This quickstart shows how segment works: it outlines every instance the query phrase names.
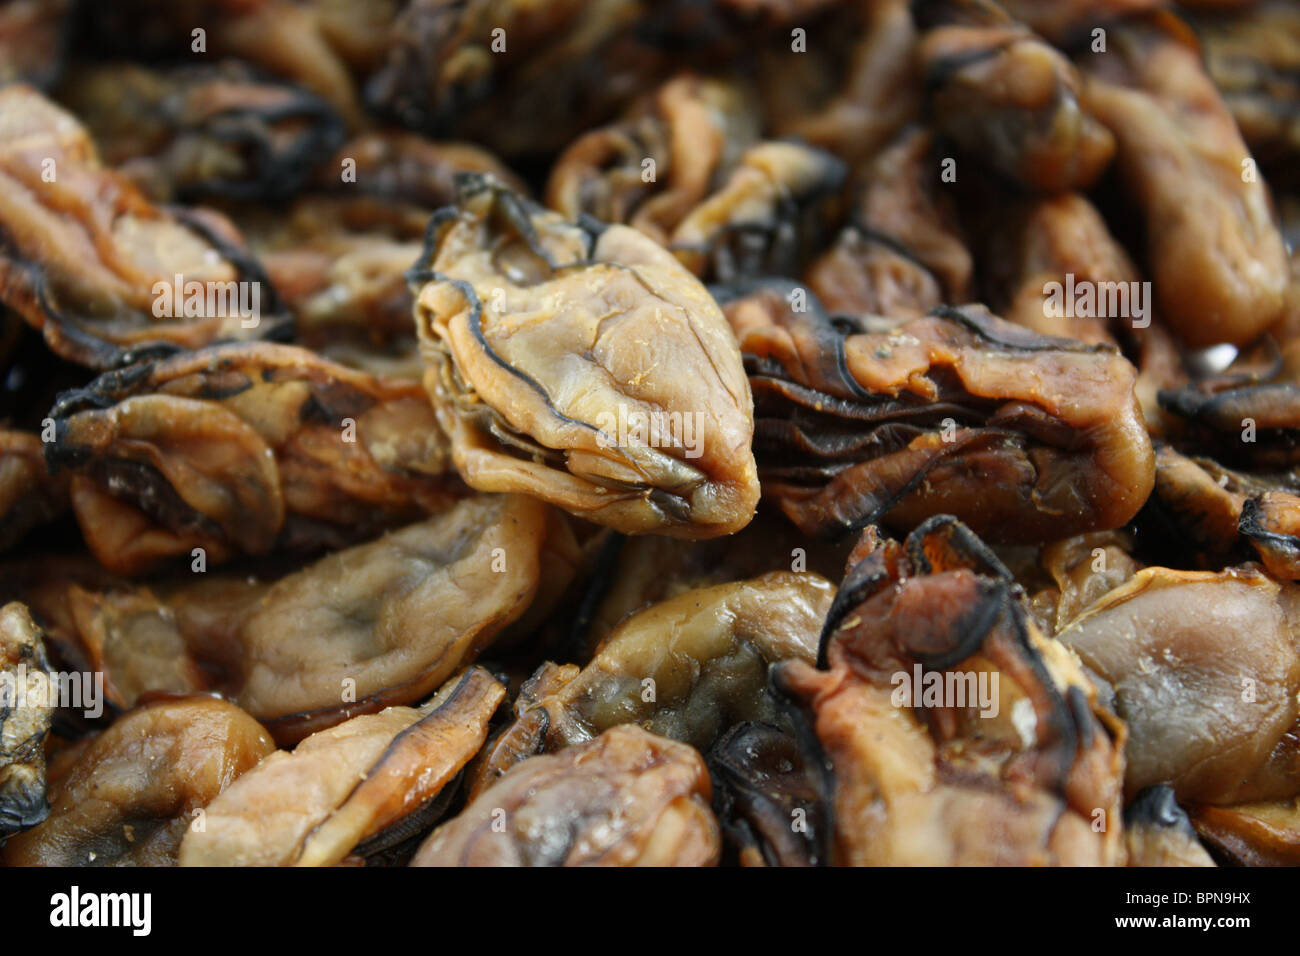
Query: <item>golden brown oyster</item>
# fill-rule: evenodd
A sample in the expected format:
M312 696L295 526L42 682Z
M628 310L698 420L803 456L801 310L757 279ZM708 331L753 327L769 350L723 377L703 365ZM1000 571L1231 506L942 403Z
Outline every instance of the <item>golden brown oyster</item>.
M305 738L291 752L279 751L267 757L207 805L204 828L187 833L178 853L181 866L324 866L337 864L355 850L364 854L393 832L412 834L433 821L429 812L441 810L439 796L484 742L489 718L505 695L505 688L483 669L475 667L447 682L432 699L417 708L399 706L356 717Z
M847 225L830 248L809 267L806 274L808 286L829 311L857 316L876 315L900 319L920 316L945 303L961 303L970 299L972 256L967 249L950 200L941 190L933 133L920 127L909 127L856 172L858 196Z
M46 819L49 810L46 797L47 775L45 748L56 700L50 691L51 683L43 633L33 620L26 606L16 601L0 606L0 839L34 826Z
M755 447L764 491L807 534L841 534L877 521L908 530L934 514L951 513L997 542L1029 542L1120 526L1133 517L1149 494L1153 479L1152 449L1134 392L1135 370L1114 347L1041 336L997 318L980 306L944 307L901 324L832 320L803 288L776 289L770 284L737 288L724 306L744 354L756 405Z
M620 726L558 754L535 756L515 766L454 818L436 829L420 847L412 866L699 866L717 863L721 849L718 825L709 807L711 787L705 762L693 748L632 726Z
M157 701L126 713L72 756L64 774L51 776L50 815L42 824L10 839L0 851L0 861L7 865L86 866L174 865L185 831L203 826L203 810L225 787L275 749L270 737L258 723L233 704L212 697L198 696Z
M204 568L241 554L258 555L279 548L299 550L343 545L422 515L443 511L465 492L450 472L446 439L420 386L414 382L382 378L326 361L307 349L271 344L234 344L197 350L107 373L82 389L63 394L52 411L56 439L46 452L53 466L73 468L72 504L91 550L107 568L132 575L181 556L190 564L201 548Z
M573 544L561 517L535 498L484 495L467 499L442 515L334 553L273 582L243 575L208 574L190 582L156 582L150 586L64 587L74 633L97 670L104 671L106 696L118 706L129 706L150 691L219 690L265 724L285 744L357 715L421 700L470 661L503 630L522 617L542 590L550 594L571 570ZM549 579L544 589L540 585L544 565Z
M754 512L759 490L751 451L752 401L735 342L718 307L704 288L667 252L636 230L616 224L595 233L524 201L489 178L466 177L458 206L442 211L430 224L427 256L411 276L418 284L416 325L432 366L424 378L463 480L478 490L526 492L583 517L628 533L654 532L685 538L711 537L744 528Z
M275 293L258 264L240 248L233 227L217 214L164 209L149 202L127 178L103 166L86 130L75 117L28 87L14 84L0 89L0 255L0 300L43 334L50 348L64 358L96 369L116 366L144 347L164 343L194 348L217 339L246 339L282 335L287 324Z
M1117 166L1130 193L1143 211L1151 275L1161 314L1173 330L1190 346L1207 346L1220 342L1247 343L1276 321L1282 309L1288 274L1287 257L1263 178L1252 172L1254 161L1230 113L1204 69L1196 44L1183 23L1167 15L1127 21L1108 28L1108 53L1081 57L1085 75L1083 105L1111 129L1118 143Z
M1069 59L989 0L951 0L922 4L925 31L918 44L918 57L925 75L929 106L937 129L953 139L968 154L990 165L1022 188L1049 193L1087 187L1098 178L1115 153L1115 137L1080 103L1082 81Z

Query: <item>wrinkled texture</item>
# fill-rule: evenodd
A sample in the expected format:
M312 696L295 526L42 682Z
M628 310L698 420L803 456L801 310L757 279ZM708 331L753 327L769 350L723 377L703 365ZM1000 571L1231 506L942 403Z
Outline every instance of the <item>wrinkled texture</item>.
M929 105L937 128L969 152L1025 188L1046 192L1085 188L1097 179L1115 153L1115 139L1080 100L1081 79L1068 58L986 0L952 0L946 3L927 3L928 29L919 40L918 55L926 81Z
M710 537L738 530L751 519L759 491L749 444L752 433L751 397L735 344L716 304L668 253L631 228L612 225L596 236L524 201L489 179L466 178L458 206L433 219L417 302L417 328L431 365L424 381L451 442L453 462L468 485L483 491L515 491L536 495L582 517L630 533L656 532L687 538Z
M338 551L274 582L216 575L170 588L111 588L100 591L72 586L67 592L79 640L105 676L105 693L127 707L145 691L219 689L264 723L283 745L357 715L420 700L473 658L508 626L522 617L537 594L543 565L563 582L563 558L569 546L549 509L533 499L511 496L480 496L466 500L442 516L389 533L372 542Z
M463 492L448 472L447 442L418 383L377 377L332 363L298 347L263 344L215 346L105 374L84 389L63 394L53 410L56 440L46 452L52 466L73 468L72 503L90 548L108 569L132 575L202 547L206 562L218 563L238 554L262 554L277 548L306 549L345 544L402 522L447 509Z
M810 709L815 733L834 771L834 831L832 860L839 865L1117 865L1124 859L1119 816L1123 768L1123 728L1098 705L1094 689L1065 650L1039 633L1006 569L969 530L948 516L923 523L902 545L867 532L860 547L866 554L847 574L823 630L822 670L797 661L779 666L776 681ZM944 689L931 700L925 677L912 684L925 671Z
M463 676L454 679L421 708L389 707L379 713L359 716L305 738L292 752L276 751L239 779L207 807L204 830L188 832L180 847L179 862L181 866L330 865L340 862L357 844L414 813L436 797L483 743L488 719L504 696L504 688L480 668L472 668Z
M76 866L174 865L182 839L214 798L275 748L265 730L237 706L214 698L200 696L155 702L126 713L84 747L63 775L50 781L50 817L42 824L10 839L0 850L0 861L7 865Z
M452 820L436 829L418 850L412 866L695 866L716 864L720 850L719 830L709 806L711 787L704 761L694 749L632 726L614 727L594 739L556 754L532 757L512 769Z
M1281 310L1287 277L1286 255L1262 178L1246 176L1244 163L1252 159L1224 103L1203 68L1197 50L1186 42L1186 28L1179 21L1132 21L1108 29L1108 55L1086 59L1083 105L1111 129L1118 143L1116 162L1128 189L1144 213L1148 257L1160 311L1173 330L1191 346L1204 346L1218 342L1247 343L1276 320Z
M901 318L920 316L945 303L969 301L973 265L949 198L940 187L932 133L919 128L909 128L856 173L859 195L848 224L828 251L811 264L806 274L808 286L829 311L859 316L876 315Z
M51 681L43 634L24 605L12 601L0 608L0 839L42 823L49 811L46 795L46 764L45 745L57 696Z
M130 350L159 342L195 347L217 339L274 336L284 329L274 291L256 263L240 249L232 226L212 213L171 213L149 202L127 178L102 166L85 128L71 115L26 86L14 85L0 89L0 301L42 332L49 347L65 359L98 369L120 364ZM186 307L200 304L187 291L197 281L216 307L210 313L205 300L195 316ZM245 314L232 305L241 297L251 306L255 288L259 310ZM182 298L182 314L175 315L174 299ZM166 306L174 315L158 314ZM184 285L174 287L178 274Z
M60 86L61 101L85 121L105 163L132 179L152 200L162 202L199 197L263 200L281 199L301 189L318 157L337 146L343 138L342 122L326 102L299 89L258 79L250 69L236 61L224 61L214 66L154 70L131 64L78 69Z
M788 301L748 297L723 303L745 358L756 405L755 446L764 492L807 534L840 534L879 521L906 529L937 513L953 513L978 532L1000 541L1024 541L1116 527L1131 519L1147 496L1153 481L1152 450L1133 391L1134 370L1114 348L1040 336L997 319L981 307L945 309L880 332L846 330L815 307L795 312Z

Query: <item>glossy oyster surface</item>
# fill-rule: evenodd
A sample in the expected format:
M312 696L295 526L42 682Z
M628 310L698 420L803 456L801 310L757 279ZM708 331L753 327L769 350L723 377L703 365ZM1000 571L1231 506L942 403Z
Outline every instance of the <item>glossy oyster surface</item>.
M1057 636L1102 683L1102 692L1129 728L1125 785L1130 793L1157 783L1170 783L1180 799L1222 804L1285 794L1300 786L1300 766L1285 738L1297 719L1297 690L1300 686L1300 646L1295 631L1300 593L1293 584L1278 582L1253 566L1216 572L1182 572L1156 567L1143 569L1099 599ZM1280 761L1271 759L1281 745Z
M268 727L281 743L290 743L354 716L421 700L480 653L503 630L523 616L537 594L544 563L557 575L567 542L546 505L521 496L477 496L463 502L445 514L334 553L274 581L230 574L145 587L111 584L98 590L69 584L64 592L78 643L104 677L106 694L120 706L130 706L150 691L220 690Z
M50 693L50 668L42 632L33 620L27 607L17 601L0 606L0 839L42 823L48 815L45 747L57 696Z
M392 867L408 865L1002 865L1259 866L1300 864L1300 77L1300 7L1275 0L0 0L0 863Z
M737 531L751 520L759 489L751 451L752 401L734 340L716 303L670 254L636 231L616 224L597 233L533 206L487 178L464 179L460 203L431 221L427 258L411 276L419 285L415 321L431 365L424 380L451 443L453 461L464 480L478 490L530 493L587 519L630 533L656 532L690 539Z
M1116 164L1146 220L1147 251L1162 315L1189 344L1200 346L1222 342L1247 343L1280 317L1287 278L1287 256L1262 180L1242 173L1252 158L1228 109L1205 70L1188 28L1174 18L1133 19L1110 33L1114 55L1088 59L1082 104L1114 133L1118 147Z

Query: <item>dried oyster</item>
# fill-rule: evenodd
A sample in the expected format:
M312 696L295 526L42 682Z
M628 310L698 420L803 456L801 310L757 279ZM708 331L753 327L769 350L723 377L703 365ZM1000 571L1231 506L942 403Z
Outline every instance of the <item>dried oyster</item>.
M203 808L236 779L275 749L270 737L256 721L232 704L207 696L154 701L123 715L73 756L63 775L50 774L50 816L38 826L10 838L0 850L0 862L9 865L75 866L174 865L182 839L190 828L203 827Z
M1182 22L1167 16L1129 20L1108 29L1108 53L1081 59L1085 75L1083 106L1109 127L1118 141L1117 166L1145 218L1148 260L1161 313L1171 328L1190 346L1208 346L1219 342L1248 343L1278 318L1288 277L1287 257L1262 178L1248 173L1253 161L1231 115L1204 70L1195 44Z
M522 617L538 593L544 561L548 572L547 592L564 579L564 559L573 542L557 525L558 516L539 501L518 496L475 496L435 518L334 553L271 584L251 577L211 575L190 583L101 589L66 587L75 632L104 679L109 698L126 707L149 691L219 690L265 724L283 745L357 715L420 700L475 657L503 629Z
M205 567L239 554L262 554L278 547L305 549L342 545L428 513L442 512L465 492L448 470L447 442L418 383L379 378L329 362L302 348L265 344L234 344L197 350L107 373L83 389L63 394L52 411L56 440L46 451L53 468L72 467L72 504L91 550L107 568L130 575L180 555L188 562L197 547L203 549Z
M458 205L431 221L428 253L417 271L417 328L432 364L425 378L461 477L475 489L531 493L585 518L630 533L658 532L676 537L710 537L738 530L751 519L759 493L750 444L752 432L751 398L734 341L715 302L669 253L635 230L614 224L595 235L519 198L488 178L466 177Z
M1300 797L1288 800L1243 804L1230 807L1200 806L1192 809L1192 822L1202 839L1230 864L1249 866L1300 866Z
M782 702L767 690L769 664L792 657L813 660L817 633L833 597L832 585L815 573L781 571L747 580L689 590L628 616L600 645L594 658L585 667L542 665L516 703L516 720L490 745L478 775L490 781L527 754L574 746L611 727L631 722L706 752L725 731L739 722L758 721L789 728Z
M798 660L777 666L775 681L809 706L816 735L834 770L834 863L856 865L1119 864L1124 855L1119 815L1123 768L1124 728L1098 705L1094 689L1065 650L1038 632L1008 571L970 531L950 516L936 516L918 527L903 544L880 540L870 528L858 548L866 554L847 574L823 630L822 671Z
M982 307L943 308L885 331L858 332L832 320L795 289L778 299L762 288L753 296L741 296L723 304L743 352L756 402L755 446L764 490L805 533L841 533L880 521L906 529L937 513L954 513L978 532L999 541L1031 541L1118 526L1131 519L1148 495L1153 481L1152 451L1133 389L1135 372L1115 348L1040 336L994 317Z
M131 63L89 66L75 70L60 87L60 100L86 123L104 162L130 178L157 203L206 197L259 200L281 199L302 189L317 158L338 146L344 137L342 121L325 101L300 89L261 78L240 61L224 61L214 66L151 69Z
M45 746L56 701L50 691L49 667L42 633L23 604L12 602L0 607L0 840L41 823L48 815L49 809L46 798L46 763Z
M419 819L483 743L489 718L505 695L505 689L485 670L475 667L448 682L433 698L419 707L389 707L379 713L359 716L305 738L291 752L279 751L268 756L207 805L204 828L186 833L178 853L181 866L233 866L272 865L323 866L339 863L360 844L370 842L391 828L407 826Z
M849 223L829 250L810 266L805 276L809 287L829 311L857 316L875 315L902 318L924 315L944 303L969 301L972 262L948 197L937 188L939 167L932 154L933 134L919 127L910 127L857 172L859 194Z
M412 866L635 866L701 866L718 862L721 836L709 805L711 787L704 761L694 749L633 726L620 726L558 754L535 756L517 765L454 818L436 829L419 848Z
M1085 188L1097 179L1115 153L1115 137L1080 103L1082 82L1077 71L1066 57L988 0L948 0L923 4L925 32L918 42L918 56L925 74L929 107L937 128L958 143L963 150L994 167L1018 185L1045 193Z
M491 0L411 0L392 27L387 63L370 81L366 97L374 108L408 127L435 135L473 139L507 156L558 150L577 134L606 118L620 103L644 89L667 70L670 62L656 35L670 29L677 4L630 0L553 0L542 5Z
M152 204L123 176L102 166L85 129L74 117L27 86L13 85L0 89L0 283L0 301L42 332L49 347L63 358L94 368L109 368L160 342L193 347L218 339L275 337L287 332L287 318L259 265L239 247L231 225L214 213L168 211Z
M1180 800L1222 804L1294 794L1300 790L1300 760L1293 740L1284 739L1300 715L1300 647L1294 627L1300 613L1300 587L1275 581L1251 565L1219 572L1181 572L1159 567L1144 568L1106 594L1056 635L1098 680L1103 697L1128 726L1126 790L1131 794L1153 784L1169 783Z

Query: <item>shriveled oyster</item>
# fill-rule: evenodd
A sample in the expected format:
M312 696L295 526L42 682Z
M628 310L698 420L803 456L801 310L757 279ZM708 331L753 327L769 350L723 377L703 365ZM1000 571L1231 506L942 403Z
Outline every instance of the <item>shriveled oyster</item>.
M278 547L305 549L344 544L424 514L446 510L465 490L449 471L447 442L418 383L377 377L330 362L305 349L268 343L208 347L104 374L86 388L63 394L52 411L56 440L47 450L47 459L56 469L72 467L72 503L90 548L105 567L130 575L203 548L205 566L241 554L262 554Z
M419 701L468 663L501 631L523 616L538 592L543 563L549 575L548 590L564 578L572 540L557 523L562 517L533 498L485 495L467 499L441 516L387 534L372 542L339 551L272 583L245 576L200 575L194 583L96 589L67 587L76 634L105 681L106 694L123 707L150 691L219 690L265 724L283 745L357 715Z
M49 691L49 667L42 633L24 604L11 602L0 608L0 842L9 835L37 825L47 817L45 746L56 701Z
M1114 347L1041 336L999 319L980 306L943 309L885 330L860 332L826 316L800 288L775 297L766 286L724 304L740 344L756 402L755 446L764 490L805 533L841 534L876 521L906 529L937 513L951 513L996 541L1032 541L1118 526L1132 518L1148 495L1153 481L1152 449L1134 391L1135 371Z
M704 761L693 748L632 726L619 726L562 753L532 757L515 767L427 838L411 863L415 866L697 866L717 863L720 852L719 826L708 805L712 790Z
M491 745L482 773L491 778L528 753L574 746L614 726L630 722L706 751L731 725L748 720L783 724L781 701L767 691L768 665L794 656L811 662L815 655L815 638L833 597L833 586L818 574L787 572L771 572L749 580L689 590L628 617L603 641L591 662L581 670L543 665L514 724Z
M1115 137L1080 103L1082 85L1078 72L1065 56L989 0L947 0L922 4L926 31L918 42L918 54L926 77L930 107L937 127L973 156L987 162L1018 185L1047 193L1087 187L1096 179L1115 154Z
M939 187L939 165L933 153L934 135L919 127L910 127L856 172L859 194L848 223L831 248L815 261L805 274L809 288L829 311L857 316L877 315L900 319L924 315L942 304L969 301L973 258L966 247L951 202Z
M1204 69L1195 40L1181 20L1165 15L1130 19L1109 28L1107 54L1080 57L1085 77L1082 105L1111 129L1118 143L1117 166L1145 218L1147 250L1156 295L1165 321L1190 346L1208 346L1219 342L1248 343L1279 318L1288 274L1286 251L1275 221L1264 179L1249 172L1253 160L1230 113Z
M1300 649L1295 622L1300 620L1300 587L1279 583L1250 565L1218 572L1177 571L1158 567L1144 568L1098 600L1056 635L1099 681L1102 695L1129 727L1125 788L1131 795L1149 785L1168 783L1181 801L1222 804L1292 795L1300 791L1300 752L1291 731L1300 713Z
M185 831L204 826L202 810L225 788L275 748L269 736L258 723L233 704L212 697L196 696L152 702L122 716L75 755L65 773L50 780L50 816L40 825L10 838L0 850L0 862L10 865L79 866L174 865Z
M270 865L322 866L339 863L360 844L373 841L391 828L412 827L483 744L489 719L505 695L504 687L482 668L474 667L446 683L434 697L418 708L399 706L356 717L305 738L293 750L270 754L207 806L204 827L185 834L178 854L181 866L231 866Z
M432 366L424 378L463 480L481 491L524 491L580 516L628 533L653 532L688 538L710 537L738 530L751 519L759 493L751 448L753 405L734 340L713 298L669 253L633 229L615 224L596 233L524 201L487 177L465 177L458 207L441 212L430 224L427 255L411 277L418 285L416 325Z
M60 88L60 99L86 123L106 164L128 176L156 202L203 197L263 200L281 199L301 189L319 157L338 146L343 138L343 121L325 101L301 89L259 77L242 62L227 60L211 66L152 69L130 62L90 66L75 70Z
M214 213L168 211L149 202L127 178L102 166L85 128L70 114L25 85L0 88L0 224L7 240L0 252L0 301L42 332L49 347L64 358L94 368L110 368L144 347L161 342L193 347L217 340L282 336L287 324L273 289L256 262L240 248L232 226Z
M1124 858L1120 805L1123 776L1123 727L1098 705L1096 692L1066 651L1038 631L1009 572L970 531L950 516L937 516L920 525L903 543L878 539L870 528L858 548L865 555L847 574L823 630L822 670L798 660L778 665L774 679L811 709L814 730L834 770L833 863L856 865L1120 864Z

